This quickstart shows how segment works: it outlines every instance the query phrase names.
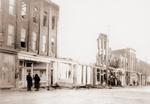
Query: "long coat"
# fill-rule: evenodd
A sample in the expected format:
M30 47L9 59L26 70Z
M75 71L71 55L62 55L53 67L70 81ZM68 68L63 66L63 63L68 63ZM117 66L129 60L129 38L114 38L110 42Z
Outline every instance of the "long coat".
M37 75L35 75L34 80L34 86L35 88L39 88L40 86L40 77Z
M32 87L32 83L33 85L32 80L32 79L31 75L27 75L26 78L27 82L27 86L30 87Z

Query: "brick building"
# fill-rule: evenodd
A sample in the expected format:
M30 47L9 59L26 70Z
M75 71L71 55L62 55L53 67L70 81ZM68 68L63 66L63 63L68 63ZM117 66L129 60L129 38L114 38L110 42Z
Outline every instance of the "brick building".
M127 59L127 63L124 64L126 64L125 69L126 73L125 77L126 75L126 84L128 85L133 84L133 80L136 78L134 78L136 73L136 51L134 49L130 48L124 48L126 49L122 49L114 50L113 49L112 54L118 55L122 55L121 56L126 58Z
M59 7L55 4L48 0L0 0L0 59L2 60L0 64L0 87L9 87L7 86L14 87L25 87L26 85L26 76L29 71L32 75L36 74L36 73L40 75L42 84L43 86L47 86L48 84L52 83L51 79L52 71L52 59L57 57L57 23L58 19Z

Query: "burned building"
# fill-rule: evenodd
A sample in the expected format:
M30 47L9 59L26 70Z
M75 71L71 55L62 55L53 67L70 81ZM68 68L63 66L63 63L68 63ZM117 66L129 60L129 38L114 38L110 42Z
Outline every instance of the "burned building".
M107 71L108 67L109 53L109 40L107 34L100 33L98 39L97 37L97 42L98 52L96 58L96 66L97 66L99 67L94 69L96 69L95 75L96 73L96 79L95 77L96 81L96 84L100 84L99 83L101 84L105 82L107 83Z
M26 86L26 78L25 78L28 72L31 72L32 77L35 74L39 74L41 78L41 82L43 86L45 86L51 83L51 78L50 76L52 72L51 58L52 59L57 57L57 23L58 19L59 7L55 4L49 0L0 0L0 57L1 61L0 66L0 87L22 87Z
M136 70L136 51L134 49L130 48L124 48L126 49L122 49L114 50L113 49L112 54L119 55L120 55L126 58L127 59L125 69L124 69L126 72L126 76L125 74L126 78L126 83L127 85L131 85L133 81L133 79L136 79L131 76L135 76Z

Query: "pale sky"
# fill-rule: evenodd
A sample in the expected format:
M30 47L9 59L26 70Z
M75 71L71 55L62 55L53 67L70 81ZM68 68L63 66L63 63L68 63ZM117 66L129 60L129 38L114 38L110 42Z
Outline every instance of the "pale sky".
M58 26L58 56L61 57L69 57L82 63L87 63L85 64L97 62L96 61L97 48L97 44L96 40L100 32L101 33L109 33L110 47L113 49L128 48L126 47L134 48L137 52L137 57L141 59L150 63L150 7L150 0L51 0L56 3L60 6L60 13Z

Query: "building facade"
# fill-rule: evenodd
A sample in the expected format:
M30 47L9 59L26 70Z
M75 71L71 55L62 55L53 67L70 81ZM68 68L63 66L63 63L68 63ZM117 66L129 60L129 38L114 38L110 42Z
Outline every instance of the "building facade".
M0 66L0 87L10 86L15 87L25 87L26 85L26 76L29 71L33 77L35 73L36 74L39 74L41 78L42 85L46 85L51 83L50 76L52 72L51 67L51 60L49 59L56 58L57 56L57 23L58 19L59 7L55 4L48 0L0 0L0 59L3 59Z
M96 68L95 77L96 75L96 84L100 84L107 83L107 71L108 67L109 53L109 42L107 34L100 33L98 38L97 40L97 44L98 52L96 58L96 66L100 68Z
M108 62L108 58L109 44L108 38L106 34L101 33L98 38L97 41L98 50L97 57L97 65L104 66L105 68Z
M126 71L126 76L125 74L126 78L126 84L129 85L133 85L134 80L138 78L135 78L136 75L134 74L137 73L136 70L136 51L134 49L130 48L124 48L126 49L122 49L114 50L112 52L113 54L117 54L122 56L126 58L127 60L125 71Z

